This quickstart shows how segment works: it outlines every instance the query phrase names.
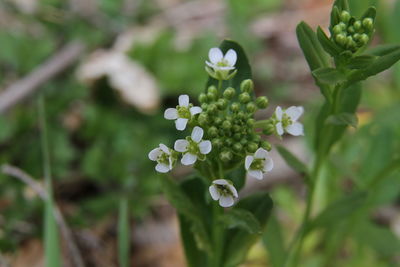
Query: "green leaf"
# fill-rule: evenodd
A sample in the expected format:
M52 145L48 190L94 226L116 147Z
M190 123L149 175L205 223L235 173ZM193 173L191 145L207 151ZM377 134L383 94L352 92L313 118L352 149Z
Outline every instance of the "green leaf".
M57 224L55 220L53 200L50 196L45 202L45 206L44 217L45 218L44 225L44 241L45 263L45 267L60 267L61 263L59 235L57 227Z
M249 234L247 231L243 230L232 229L232 230L227 231L225 243L224 263L223 267L232 267L236 266L242 262L245 258L248 252L251 247L257 240L261 236L258 234ZM273 203L271 199L267 193L258 193L250 196L239 201L233 209L241 209L246 210L253 214L259 223L262 229L264 229L272 209Z
M269 221L267 228L266 226L266 231L263 236L263 242L266 247L268 251L268 256L270 259L273 267L281 267L284 263L287 255L286 252L281 228L277 219L276 216L273 215Z
M317 228L324 227L329 227L337 223L353 213L354 211L363 206L366 200L367 196L366 192L357 192L359 193L354 193L348 196L346 196L339 200L329 205L313 220L311 222L307 230L310 231Z
M338 57L343 50L343 49L338 46L328 38L328 37L322 29L322 28L318 26L317 31L317 37L323 49L333 57Z
M119 267L128 267L129 265L129 260L130 242L129 235L130 237L129 230L129 214L128 199L124 197L120 197L122 198L119 201L119 205L118 228L118 253Z
M255 216L250 212L249 211L237 208L235 208L227 212L220 218L222 223L226 225L229 228L239 228L244 230L251 234L261 233L261 228L260 224Z
M231 80L223 81L222 88L233 87L236 91L236 95L239 95L241 93L240 89L240 85L243 80L252 78L251 68L246 55L242 47L238 43L231 40L224 40L219 47L222 51L225 54L229 49L233 49L237 54L237 61L235 65L237 72L235 76ZM207 83L206 90L209 86L213 85L218 88L218 81L210 76ZM252 92L251 95L254 99L255 97L254 92Z
M367 67L372 64L376 57L371 55L360 55L362 56L358 56L351 58L347 65L348 68L353 69L363 69Z
M316 79L323 83L328 84L336 84L345 81L346 79L345 75L333 68L328 68L324 67L326 68L320 68L316 70L315 69L312 73Z
M246 171L242 163L241 166L226 174L226 178L227 177L232 181L234 185L238 192L239 191L244 187L246 178Z
M336 115L332 115L327 118L326 123L328 123L336 125L349 125L355 128L357 128L358 120L357 116L354 114L344 112L346 113L341 113Z
M388 44L384 45L380 45L373 48L367 50L366 53L367 54L375 56L384 56L396 51L400 48L400 45L394 44Z
M296 171L300 173L308 175L309 173L307 166L302 162L294 155L288 150L285 147L281 146L277 146L277 149L280 154L282 157L290 167L291 167Z

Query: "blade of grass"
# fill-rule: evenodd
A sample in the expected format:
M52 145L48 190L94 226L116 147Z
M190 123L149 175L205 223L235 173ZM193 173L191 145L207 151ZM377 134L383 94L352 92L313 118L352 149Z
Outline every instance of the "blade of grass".
M130 248L129 229L129 210L128 199L125 197L121 197L119 204L118 230L118 248L119 266L122 267L128 267L129 265L129 252Z
M47 267L60 267L61 265L60 246L57 225L55 220L54 211L52 188L51 181L51 167L49 153L48 137L47 132L46 117L44 97L40 95L38 107L39 113L40 132L44 174L45 181L47 194L48 196L45 202L44 219L44 231L45 265Z

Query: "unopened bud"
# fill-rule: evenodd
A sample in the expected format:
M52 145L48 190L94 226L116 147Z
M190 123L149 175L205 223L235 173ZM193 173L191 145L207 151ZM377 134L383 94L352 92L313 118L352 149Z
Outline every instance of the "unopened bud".
M362 44L363 45L367 44L369 40L369 38L367 34L361 34L360 39L360 41Z
M210 85L212 86L208 87L208 91L206 92L214 94L218 94L218 90L217 89L214 85Z
M198 121L201 126L205 126L208 125L209 119L208 121L208 116L206 114L202 113L198 116Z
M214 119L214 124L218 126L224 121L219 117L218 117Z
M257 109L256 105L252 102L248 103L246 106L246 110L250 112L250 113L254 113Z
M202 93L201 93L198 98L199 102L202 103L206 103L208 99L207 98L206 94Z
M210 137L216 137L218 134L218 130L215 126L211 126L208 130L207 132Z
M217 101L217 105L220 110L224 110L227 106L227 100L222 98Z
M219 147L223 145L223 143L221 139L219 138L215 138L211 140L213 148L214 147Z
M225 120L222 124L223 129L228 130L230 130L232 126L231 122L227 120Z
M255 122L255 120L251 118L247 120L246 123L249 127L253 127Z
M232 159L233 155L231 151L227 150L223 151L222 151L219 156L222 161L224 162L228 162Z
M342 29L340 25L335 25L333 28L333 32L334 34L338 34L342 33Z
M217 96L217 93L212 92L208 92L207 94L207 98L212 101L216 100Z
M244 92L250 93L251 92L254 90L254 84L252 80L251 79L247 79L243 81L242 82L240 86L241 91Z
M232 99L235 94L235 89L231 87L230 87L226 89L223 94L224 98L228 99L228 100Z
M262 141L261 143L261 147L268 151L270 151L272 147L270 143L266 141Z
M235 133L233 136L234 139L238 141L240 141L242 137L243 136L239 133Z
M267 97L263 96L259 97L256 100L256 104L259 109L262 109L267 108L268 104L268 100Z
M239 103L235 103L237 102L233 103L232 102L230 109L234 112L235 112L239 111L240 107Z
M228 147L229 146L233 145L234 141L232 138L227 138L225 139L225 143Z
M353 26L349 26L347 30L349 33L354 33L355 31L355 30Z
M365 18L362 23L365 28L370 31L373 29L373 19L371 18Z
M248 103L251 99L251 98L249 94L250 93L245 92L243 94L242 92L239 96L239 101L244 104Z
M246 147L248 152L253 153L258 149L258 147L256 143L252 142L251 142L249 143L248 143Z
M213 104L209 104L207 108L207 112L208 114L212 114L216 112L217 110L218 109L216 104L212 103Z
M351 16L349 13L350 12L348 12L344 10L344 11L341 12L340 17L341 21L346 23L350 20Z
M338 44L342 45L342 46L346 44L346 36L343 34L338 34L337 36L336 34L335 40Z
M359 31L360 30L362 25L361 21L358 20L354 22L353 26L356 31Z
M237 152L240 152L243 148L243 147L240 143L236 143L233 145L233 149Z

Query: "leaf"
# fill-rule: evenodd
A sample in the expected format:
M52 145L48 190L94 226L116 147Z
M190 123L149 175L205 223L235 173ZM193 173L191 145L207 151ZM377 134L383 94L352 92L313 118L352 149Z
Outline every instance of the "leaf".
M233 183L238 192L244 187L246 178L246 171L242 163L241 166L230 172L226 174L226 177L230 177L229 178Z
M343 49L338 46L328 38L328 37L322 29L322 28L318 26L317 31L317 37L323 49L333 57L338 57L343 50Z
M333 33L332 30L333 30L332 27L333 27L339 23L340 23L340 12L337 6L334 5L331 12L330 19L330 30L331 34Z
M351 69L363 69L367 67L373 62L376 57L371 55L360 55L362 56L357 56L350 59L351 60L347 63L347 67Z
M227 226L229 228L239 228L244 230L251 234L261 233L261 227L259 222L258 221L251 212L242 209L236 208L233 209L227 212L222 216L221 217L221 222Z
M329 227L337 223L353 213L354 211L363 206L366 200L367 196L366 192L357 192L343 198L329 205L313 220L311 222L307 231L310 231L317 228L324 227Z
M400 47L400 45L394 44L388 44L384 45L380 45L370 49L366 51L366 54L376 56L384 56L393 52L399 49Z
M328 123L336 125L345 125L345 126L349 125L355 128L357 128L358 120L357 116L355 114L349 113L339 113L341 114L333 115L329 116L326 121L326 123Z
M60 267L61 263L59 235L54 215L54 209L53 200L51 196L45 202L45 208L44 215L45 219L44 226L44 243L45 263L45 267ZM50 195L50 191L49 194Z
M349 11L349 5L347 0L335 0L334 4L333 5L338 7L339 11L340 11L344 10Z
M248 252L252 245L256 242L260 235L258 234L250 234L244 230L239 230L233 229L228 231L227 231L225 243L224 263L223 267L232 267L236 266L242 262L245 258ZM241 209L246 210L253 214L258 221L262 229L264 229L271 212L273 206L273 202L267 193L258 193L245 198L239 201L233 209Z
M130 242L129 235L130 237L129 230L129 214L128 199L124 197L122 197L119 202L119 206L118 227L118 253L119 267L128 267L129 265L129 260Z
M333 68L328 68L324 67L326 68L320 68L312 72L313 76L321 82L327 84L336 84L345 81L346 79L345 75Z
M281 267L284 263L287 255L286 252L281 228L277 219L276 216L271 216L267 228L266 226L266 231L263 236L263 242L266 247L268 251L268 255L272 263L272 267Z
M243 80L252 79L251 68L246 55L242 47L237 43L231 40L224 40L219 47L224 54L230 49L234 49L237 54L237 61L235 65L237 72L235 76L231 79L227 81L223 81L222 88L233 87L236 91L236 97L241 93L240 89L240 85ZM209 86L213 85L218 88L218 80L211 77L209 77L206 87L206 90ZM255 98L254 92L251 92L251 97Z
M285 147L281 146L277 146L277 149L280 154L282 157L290 167L291 167L296 171L303 174L307 174L308 176L308 169L306 165L302 162L294 155L288 150Z

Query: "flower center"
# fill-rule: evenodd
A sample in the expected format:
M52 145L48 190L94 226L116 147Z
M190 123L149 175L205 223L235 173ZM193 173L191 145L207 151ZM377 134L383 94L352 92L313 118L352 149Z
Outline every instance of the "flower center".
M264 166L264 161L266 160L262 159L255 159L252 163L250 167L250 169L257 170L263 170Z
M178 106L177 105L178 116L179 118L183 118L190 119L191 115L190 111L188 107Z
M216 184L218 192L223 196L231 196L232 194L230 190L224 185L222 185Z
M199 148L198 143L194 142L193 140L189 140L188 153L190 153L195 155L199 155L200 153L200 152Z
M228 61L224 59L220 60L222 61L217 62L216 66L221 67L225 67L230 66Z
M157 161L159 163L169 165L169 155L166 153L162 153L162 154L158 156Z
M283 128L285 128L290 125L294 123L293 122L290 117L286 114L284 113L282 117L282 122Z

